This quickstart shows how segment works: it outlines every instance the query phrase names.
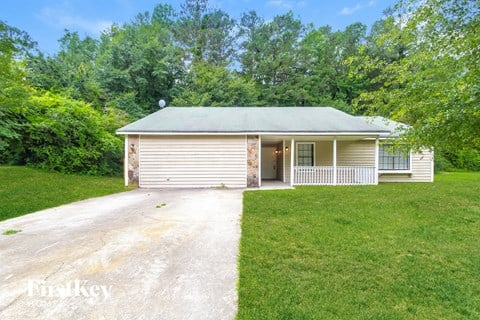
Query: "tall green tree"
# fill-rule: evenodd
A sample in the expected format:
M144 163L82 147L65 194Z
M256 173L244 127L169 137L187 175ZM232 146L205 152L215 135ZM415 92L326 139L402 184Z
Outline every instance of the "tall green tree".
M219 9L211 10L208 6L208 0L186 0L181 6L181 10L175 26L175 38L182 46L185 50L186 54L186 60L193 63L202 62L206 62L213 65L222 66L226 66L230 64L234 57L236 41L238 37L236 30L236 22L225 12Z
M339 32L340 44L337 49L337 58L339 62L336 67L336 89L334 95L334 100L341 100L345 102L349 105L351 105L353 99L359 96L360 93L365 90L366 83L361 81L356 81L356 79L348 76L351 70L347 62L350 57L357 56L361 47L365 40L367 27L363 24L358 22L347 26L343 32Z
M262 43L263 39L261 34L264 23L264 19L259 16L255 11L250 11L250 12L242 14L239 25L240 31L239 35L241 40L240 46L242 51L238 58L241 65L241 71L247 79L258 81L260 77L259 73L260 57L260 50L263 44Z
M365 107L373 114L381 114L409 124L413 127L405 138L413 147L434 146L439 151L469 148L480 149L480 100L479 96L480 70L478 66L480 43L480 15L479 2L472 0L443 0L403 1L398 2L392 18L398 27L386 33L384 38L394 38L399 36L405 49L403 58L384 65L380 74L374 81L383 84L376 91L363 93L356 104Z
M176 40L186 49L187 53L186 59L194 62L203 61L203 52L206 42L204 29L202 25L203 16L207 13L208 0L186 0L181 6L179 17L176 27L175 36Z
M40 52L30 56L28 67L30 71L28 77L32 85L36 87L57 92L62 92L69 95L75 99L80 99L94 104L97 108L101 108L103 102L99 92L98 84L95 81L95 61L98 51L99 41L87 36L81 39L78 33L65 30L65 34L59 39L60 49L58 53L52 56L46 56Z
M258 18L255 12L251 12L242 16L241 21L242 36L244 40L241 45L242 51L240 58L241 67L245 69L244 76L255 80L260 91L260 103L274 105L303 105L303 100L297 80L299 69L298 59L299 43L304 31L304 27L300 20L295 18L291 11L283 15L275 16L271 22L265 22Z
M236 30L236 21L229 16L226 12L217 9L204 15L202 25L205 29L205 48L203 52L203 60L208 63L218 66L227 66L232 62L235 57L236 41L238 37L238 33Z
M330 26L324 26L317 29L313 29L308 32L302 40L300 44L300 62L303 70L304 80L302 83L302 87L305 91L306 104L312 105L323 104L329 104L336 99L337 88L337 84L340 74L341 56L337 53L341 52L339 32L334 32Z
M171 101L176 82L181 78L184 68L181 49L173 44L171 32L162 24L153 21L148 14L142 14L137 16L133 22L119 26L114 25L110 30L102 35L99 54L96 63L96 77L107 105L115 108L124 110L136 118L156 110L157 102L160 98Z
M156 23L161 25L161 26L165 28L170 28L172 31L176 22L178 14L170 4L166 4L160 3L155 6L153 11L151 21L152 19L152 23Z
M258 92L254 82L250 80L245 80L226 68L205 63L196 63L181 84L182 89L171 103L176 106L252 106L258 104Z
M23 60L26 55L35 45L28 34L16 28L11 26L0 20L0 163L6 163L15 162L22 148L20 143L21 134L26 122L21 111L30 97L31 91L25 79L26 75L25 65Z
M346 58L344 62L347 68L349 81L356 84L355 86L357 90L356 95L351 98L357 98L362 93L375 91L383 87L387 79L380 75L386 70L388 65L397 63L406 56L406 47L401 35L402 31L401 26L393 16L388 16L383 19L376 21L373 25L364 43L360 44L355 55ZM356 103L355 112L359 114L363 114L368 112L367 104L360 103Z

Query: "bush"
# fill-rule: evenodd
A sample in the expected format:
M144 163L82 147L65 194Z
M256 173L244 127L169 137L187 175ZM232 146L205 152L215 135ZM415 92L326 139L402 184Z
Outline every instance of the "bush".
M448 152L441 154L435 154L435 171L448 171L461 170L476 171L480 171L480 151L473 149L465 149L455 152Z
M456 167L469 170L470 171L480 171L480 153L478 150L472 149L464 149L458 153L456 161Z
M94 175L112 175L121 173L122 147L122 140L106 130L106 126L111 126L110 119L106 119L101 113L95 110L88 104L59 95L47 93L33 95L30 99L27 107L24 111L27 123L23 136L23 143L24 152L19 162L33 165L42 168L67 173L80 173Z
M437 152L434 156L434 172L436 173L446 171L453 171L454 169L453 165L451 164L449 160L448 160L442 155L438 153Z

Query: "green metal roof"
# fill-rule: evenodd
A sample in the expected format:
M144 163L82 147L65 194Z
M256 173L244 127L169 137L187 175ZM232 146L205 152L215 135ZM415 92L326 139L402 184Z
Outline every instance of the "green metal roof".
M336 109L329 107L167 107L117 130L117 134L140 133L160 134L165 133L180 133L184 134L193 133L282 133L356 133L374 134L389 133L385 128L369 123L358 117L352 116Z

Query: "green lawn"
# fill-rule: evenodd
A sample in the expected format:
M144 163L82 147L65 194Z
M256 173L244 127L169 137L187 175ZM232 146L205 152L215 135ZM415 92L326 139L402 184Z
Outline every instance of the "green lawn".
M83 199L100 196L123 191L131 189L124 187L122 178L101 177L81 176L47 172L25 167L7 166L0 166L0 176L1 180L0 191L0 221L33 212L39 210Z
M238 319L480 319L480 173L451 173L437 175L434 184L386 184L365 187L305 187L292 190L245 192L240 259L239 306Z

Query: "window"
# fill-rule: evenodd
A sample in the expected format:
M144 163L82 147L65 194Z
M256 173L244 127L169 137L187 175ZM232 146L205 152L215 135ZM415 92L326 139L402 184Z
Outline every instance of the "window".
M300 166L314 166L314 143L298 143L297 146L297 165Z
M381 145L379 148L379 170L410 170L410 155L403 152L399 149L392 148L392 145Z

